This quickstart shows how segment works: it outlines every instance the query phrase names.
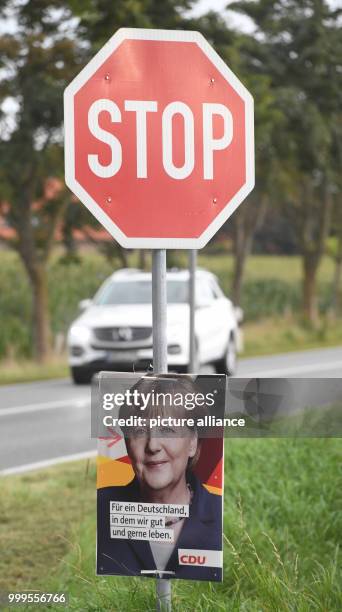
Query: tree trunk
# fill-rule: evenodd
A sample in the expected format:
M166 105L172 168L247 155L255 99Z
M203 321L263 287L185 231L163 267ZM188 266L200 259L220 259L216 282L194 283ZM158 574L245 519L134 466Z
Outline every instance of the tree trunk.
M42 363L47 359L50 353L51 343L50 324L48 296L47 272L44 264L38 264L30 274L32 293L32 308L33 330L33 334L34 354L37 361Z
M268 204L268 197L258 195L254 198L250 198L250 203L253 207L248 210L248 206L237 211L233 224L233 244L234 260L232 286L232 295L233 303L237 306L241 306L241 298L243 278L244 274L246 261L251 252L255 233L259 229L263 222Z
M334 314L338 314L337 313L340 307L341 296L340 293L342 270L342 256L338 256L335 260L335 265L333 283L332 288L331 309Z
M73 232L73 228L71 224L64 228L63 242L66 254L66 256L69 260L74 261L78 259L78 246L74 237Z
M128 253L127 249L124 248L119 245L117 245L117 251L120 262L123 268L127 268L129 267L128 258Z
M315 190L313 184L312 177L308 177L303 183L302 188L302 200L301 204L302 214L302 219L299 225L300 231L299 239L302 246L303 266L303 313L306 320L310 323L314 324L318 318L318 308L316 290L316 281L317 273L325 248L326 240L329 233L332 204L332 200L328 177L325 175L319 188Z
M139 268L142 270L146 270L147 268L147 262L146 253L147 253L146 249L140 249L139 252Z
M306 254L303 259L303 310L305 318L309 323L316 324L318 317L318 311L316 287L316 280L318 265L316 261L312 261L312 257L310 255Z
M239 253L235 253L234 262L233 274L232 289L232 301L236 306L240 306L241 302L242 284L247 256L247 248L243 252L241 249Z

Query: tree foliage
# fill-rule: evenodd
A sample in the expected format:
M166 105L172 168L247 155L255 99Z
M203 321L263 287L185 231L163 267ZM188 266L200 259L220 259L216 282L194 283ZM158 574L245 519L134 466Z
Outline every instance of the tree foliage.
M0 66L3 76L0 88L0 100L2 111L2 132L0 142L1 167L0 172L0 191L1 213L7 224L13 231L11 246L18 251L31 283L33 302L33 336L36 354L39 359L44 359L49 350L49 329L46 266L54 242L55 230L69 196L63 185L62 108L62 94L67 82L76 74L83 61L82 49L78 45L71 27L72 15L66 3L43 0L30 0L26 3L11 1L1 3L1 14L4 19L9 16L17 23L12 33L3 33L0 38ZM12 125L6 120L3 106L7 104L16 112Z
M181 27L186 23L183 14L193 3L189 0L166 0L162 3L152 0L119 0L110 3L103 0L3 0L0 5L0 15L4 24L15 25L0 35L0 67L2 79L0 86L0 119L1 123L0 152L2 162L0 170L0 198L1 214L12 231L11 246L18 251L30 281L33 306L33 338L36 357L43 360L50 350L50 330L46 264L53 246L57 226L63 215L75 227L88 223L90 217L79 211L72 214L70 207L70 195L63 185L63 90L94 52L121 26L158 27ZM69 227L64 238L70 239Z
M105 0L70 0L70 5L80 20L79 25L79 31L85 41L90 44L91 54L100 49L115 32L119 27L126 27L184 29L189 28L189 21L185 15L195 3L195 0L139 0L116 0L112 2Z
M281 188L281 199L284 213L295 229L299 247L303 256L303 298L304 312L309 321L316 318L316 275L324 250L325 241L329 231L332 205L332 195L336 188L336 162L334 146L337 116L341 114L342 90L342 43L339 24L340 10L331 9L325 0L260 0L256 2L241 0L230 7L251 18L255 23L256 31L251 44L255 74L270 78L270 90L275 97L278 110L282 117L282 129L276 131L274 144L280 164L275 174L277 183Z

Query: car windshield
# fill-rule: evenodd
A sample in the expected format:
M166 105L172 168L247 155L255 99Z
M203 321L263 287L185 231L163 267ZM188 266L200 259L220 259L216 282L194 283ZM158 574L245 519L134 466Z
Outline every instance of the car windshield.
M99 305L144 304L150 304L152 300L152 283L148 280L142 280L140 281L114 281L105 286L94 299L94 304ZM188 301L188 286L187 281L167 280L167 299L168 303L184 303Z

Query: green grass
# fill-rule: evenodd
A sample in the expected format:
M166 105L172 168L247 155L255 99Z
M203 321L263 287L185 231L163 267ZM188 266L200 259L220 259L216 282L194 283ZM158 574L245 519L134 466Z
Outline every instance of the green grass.
M67 377L70 375L66 357L52 358L48 363L39 364L31 360L17 360L19 361L6 360L0 363L0 385L21 383L22 382L29 382Z
M309 437L313 436L322 437L337 437L342 435L342 402L337 402L332 404L318 407L312 406L306 406L299 412L285 416L281 415L275 415L271 423L267 424L265 428L270 430L270 435L278 435L282 437Z
M288 439L248 440L226 440L224 526L224 583L220 584L179 581L173 584L173 610L182 612L226 610L240 612L315 612L339 612L342 608L340 556L338 546L342 532L342 491L339 485L341 458L341 441L334 439L292 440ZM31 588L66 591L70 594L69 610L98 612L105 610L134 612L155 610L154 581L133 578L95 577L95 527L94 466L81 462L52 468L40 473L3 479L1 483L1 511L0 536L5 553L0 556L0 590Z
M95 499L94 485L95 471L94 465L87 462L76 462L16 477L3 477L0 481L0 540L1 544L0 565L0 591L16 589L44 588L51 576L51 572L58 566L64 556L77 541L80 527L89 515L93 515Z
M260 279L277 279L288 282L300 282L302 275L302 264L300 256L270 255L252 255L247 260L246 265L245 280L248 281ZM198 265L211 270L219 276L227 275L231 278L233 267L233 256L229 254L225 255L206 255L205 250L198 253ZM332 280L334 266L331 258L324 257L318 273L318 280L319 282Z
M239 357L248 357L281 353L319 348L326 348L342 345L342 321L338 320L330 320L323 317L316 327L305 326L298 320L292 316L287 317L274 317L267 320L248 322L243 326L244 340L244 350Z
M291 413L287 413L282 410L278 411L275 404L271 402L266 405L264 402L262 414L241 414L245 421L245 425L243 429L225 428L226 436L231 439L235 438L261 438L270 439L275 437L280 438L315 438L341 437L342 431L342 403L340 402L318 406L303 405L300 410ZM290 393L295 393L294 387Z

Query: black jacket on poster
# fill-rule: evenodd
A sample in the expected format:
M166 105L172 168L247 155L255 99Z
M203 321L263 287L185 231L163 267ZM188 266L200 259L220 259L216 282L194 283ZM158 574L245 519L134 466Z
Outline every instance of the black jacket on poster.
M194 493L189 513L189 517L184 520L184 524L166 567L164 571L176 572L173 576L165 574L165 578L174 578L222 581L222 568L185 565L178 564L178 549L217 550L222 550L222 497L208 492L202 485L196 476L192 474L188 480ZM99 488L97 494L97 575L114 575L141 576L141 570L156 570L154 558L148 541L110 538L110 501L129 502L141 502L138 481L134 479L128 486ZM155 573L147 575L155 578Z

